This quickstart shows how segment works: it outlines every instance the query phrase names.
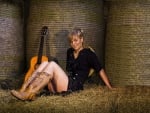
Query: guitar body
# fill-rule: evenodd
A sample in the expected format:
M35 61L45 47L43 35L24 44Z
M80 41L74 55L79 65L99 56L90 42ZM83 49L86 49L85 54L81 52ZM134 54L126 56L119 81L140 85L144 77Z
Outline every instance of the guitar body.
M34 56L33 58L32 56L30 63L30 67L28 71L25 76L24 82L28 80L28 79L36 69L37 68L39 64L37 64L38 56ZM48 61L48 57L44 56L41 57L41 62L46 61Z

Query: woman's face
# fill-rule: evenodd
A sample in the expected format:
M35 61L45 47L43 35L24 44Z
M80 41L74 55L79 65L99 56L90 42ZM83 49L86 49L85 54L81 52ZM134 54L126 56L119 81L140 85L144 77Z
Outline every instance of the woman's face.
M83 37L80 37L76 35L73 35L70 41L70 44L72 48L76 51L78 51L83 48Z

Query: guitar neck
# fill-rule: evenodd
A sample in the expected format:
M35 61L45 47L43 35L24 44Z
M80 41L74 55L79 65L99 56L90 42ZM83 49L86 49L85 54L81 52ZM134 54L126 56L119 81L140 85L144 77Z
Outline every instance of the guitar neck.
M41 38L39 50L37 62L37 64L41 64L41 62L43 51L44 40L44 36L41 37Z

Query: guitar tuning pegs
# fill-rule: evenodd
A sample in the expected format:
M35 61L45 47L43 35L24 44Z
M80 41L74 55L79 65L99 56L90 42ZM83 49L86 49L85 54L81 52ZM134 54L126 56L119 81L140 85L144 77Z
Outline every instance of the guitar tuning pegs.
M41 35L44 36L42 35L47 35L48 33L48 27L47 26L43 26L42 29Z

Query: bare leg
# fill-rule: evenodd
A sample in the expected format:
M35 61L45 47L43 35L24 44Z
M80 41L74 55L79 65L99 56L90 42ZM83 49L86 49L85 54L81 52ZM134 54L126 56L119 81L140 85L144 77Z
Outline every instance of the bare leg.
M55 93L56 92L56 88L53 80L51 80L48 84L48 89L50 92Z
M54 81L54 84L51 85L56 85L51 87L56 87L56 92L58 92L67 91L68 85L68 78L64 71L61 69L59 65L52 61L53 62L47 63L49 62L43 62L47 64L48 65L44 66L43 70L39 70L40 68L37 69L36 72L40 72L40 75L36 76L36 77L33 81L28 84L30 85L26 85L26 87L24 91L20 92L14 90L11 92L13 96L14 96L22 100L32 100L35 95L43 88L52 80ZM43 65L43 64L44 63L40 64Z
M67 91L68 85L68 77L61 67L56 63L52 61L51 61L43 71L44 72L49 73L47 74L52 75L51 80L54 82L50 84L52 85L56 85L52 87L55 88L56 88L56 92L58 92Z

